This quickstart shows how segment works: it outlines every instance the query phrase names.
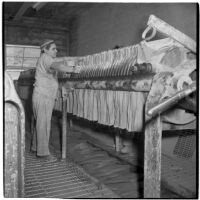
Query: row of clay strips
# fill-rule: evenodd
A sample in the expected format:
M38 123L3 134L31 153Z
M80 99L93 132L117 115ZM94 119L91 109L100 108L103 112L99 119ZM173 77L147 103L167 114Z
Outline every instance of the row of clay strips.
M143 124L143 111L145 102L146 94L141 92L118 91L104 90L77 89L75 89L69 96L67 100L67 112L77 116L83 118L87 119L91 121L96 121L101 124L112 126L127 130L131 132L134 131L141 131Z

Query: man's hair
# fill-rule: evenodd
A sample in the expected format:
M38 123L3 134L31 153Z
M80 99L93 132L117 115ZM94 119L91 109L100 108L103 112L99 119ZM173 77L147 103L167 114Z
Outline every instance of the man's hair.
M40 48L41 48L41 54L44 53L44 49L50 50L48 49L52 46L51 45L55 43L53 40L45 40L43 44L42 44Z
M51 42L53 43L50 43L44 47L45 48L41 50L41 54L42 53L46 52L43 50L45 49L49 50L49 48L52 47L50 46L56 42Z

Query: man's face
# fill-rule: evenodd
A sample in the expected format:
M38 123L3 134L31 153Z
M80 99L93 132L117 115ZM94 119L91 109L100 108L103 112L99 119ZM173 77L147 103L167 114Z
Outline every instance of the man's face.
M49 49L45 49L45 53L46 53L52 57L53 58L55 58L57 54L57 51L56 46L53 42L53 45L52 43Z

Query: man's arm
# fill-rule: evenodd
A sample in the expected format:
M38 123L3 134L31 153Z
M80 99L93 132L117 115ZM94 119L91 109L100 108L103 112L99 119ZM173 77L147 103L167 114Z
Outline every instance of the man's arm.
M72 73L76 71L76 70L75 67L76 69L75 65L70 65L67 63L65 62L64 64L64 61L59 61L61 62L53 62L50 68L54 70L60 71L63 72Z

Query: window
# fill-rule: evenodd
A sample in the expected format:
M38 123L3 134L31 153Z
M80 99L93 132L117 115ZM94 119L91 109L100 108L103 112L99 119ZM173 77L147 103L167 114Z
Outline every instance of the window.
M5 56L6 56L5 61L5 68L8 69L25 70L36 67L36 63L40 55L40 47L38 46L34 46L16 45L8 45L7 43L6 47Z

